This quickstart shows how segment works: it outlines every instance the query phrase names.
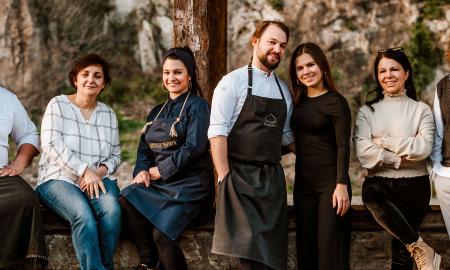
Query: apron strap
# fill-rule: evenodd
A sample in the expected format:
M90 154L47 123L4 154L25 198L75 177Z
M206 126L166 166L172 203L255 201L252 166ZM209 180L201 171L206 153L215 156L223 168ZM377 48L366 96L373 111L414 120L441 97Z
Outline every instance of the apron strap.
M275 74L274 73L275 80L277 84L279 90L283 100L285 100L285 98L281 87L277 78Z
M252 66L250 62L248 65L248 85L247 94L248 96L252 95L252 80L253 82L252 73Z
M185 99L179 114L175 121L172 125L170 131L170 135L173 137L177 137L177 133L175 130L175 124L179 122L180 120L181 115L184 110L186 103L190 95L190 91L189 90L188 94ZM160 110L157 114L155 118L151 121L147 122L144 126L141 132L142 132L143 135L152 124L159 116L165 107L168 102L168 98Z
M168 102L168 100L166 100L166 101L156 116L153 120L146 123L143 128L141 132L141 134L144 134L151 125L152 125L153 121L154 121L159 117L160 113L161 113Z
M247 95L252 95L252 84L253 80L252 71L252 66L250 62L247 67L248 71L248 84ZM276 75L274 73L274 77L278 87L280 93L283 100L285 100L285 97L283 92Z
M183 112L187 101L190 95L190 91L189 90L188 94L185 99L179 114L178 116L172 125L170 130L169 135L174 138L178 137L178 135L176 131L175 126L179 121L180 123L181 116Z

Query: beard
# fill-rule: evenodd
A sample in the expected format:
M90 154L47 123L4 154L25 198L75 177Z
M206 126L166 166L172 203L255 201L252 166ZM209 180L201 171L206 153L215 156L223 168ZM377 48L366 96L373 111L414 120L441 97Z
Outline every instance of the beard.
M271 70L275 70L278 66L280 64L280 60L281 58L280 54L277 54L278 58L279 59L274 62L270 62L268 58L271 53L269 52L268 52L263 56L258 56L259 60L267 69Z

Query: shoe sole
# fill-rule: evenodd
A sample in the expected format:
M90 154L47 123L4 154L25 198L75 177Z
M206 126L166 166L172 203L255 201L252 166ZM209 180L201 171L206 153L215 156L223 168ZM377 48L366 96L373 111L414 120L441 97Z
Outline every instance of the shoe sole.
M435 253L434 260L433 264L434 264L435 267L433 268L436 270L440 270L441 256L437 253Z

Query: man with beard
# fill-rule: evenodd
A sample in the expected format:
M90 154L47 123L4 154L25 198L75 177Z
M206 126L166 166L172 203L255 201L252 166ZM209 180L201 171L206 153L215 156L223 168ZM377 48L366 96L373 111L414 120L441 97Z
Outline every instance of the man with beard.
M219 186L216 207L215 229L212 248L213 253L240 258L241 269L286 269L287 255L287 223L285 179L281 163L281 146L286 145L292 149L294 139L289 123L293 108L291 95L286 84L276 77L273 71L279 64L289 38L289 30L283 23L276 21L263 21L256 28L251 40L253 51L251 63L224 76L215 89L213 97L209 130L208 134L211 144L211 151L218 177Z

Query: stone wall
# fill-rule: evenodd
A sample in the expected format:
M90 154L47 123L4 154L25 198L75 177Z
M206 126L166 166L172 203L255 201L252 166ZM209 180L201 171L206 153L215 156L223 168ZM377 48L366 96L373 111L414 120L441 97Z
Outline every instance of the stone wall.
M391 236L377 225L367 210L362 205L354 205L352 221L351 264L351 270L371 270L390 269L390 246ZM189 269L197 270L206 269L238 269L239 263L237 259L216 255L210 252L213 232L212 217L201 220L185 232L180 239L181 246L187 259ZM50 256L49 269L79 269L72 245L68 227L44 210L44 217L47 233L46 240ZM421 236L442 256L444 265L441 269L450 269L450 244L438 206L433 206L421 226ZM116 269L130 269L138 263L138 256L135 248L129 241L121 239L114 256ZM289 227L288 269L296 269L295 234L295 223L293 219L293 209L291 207L289 213L290 218Z

